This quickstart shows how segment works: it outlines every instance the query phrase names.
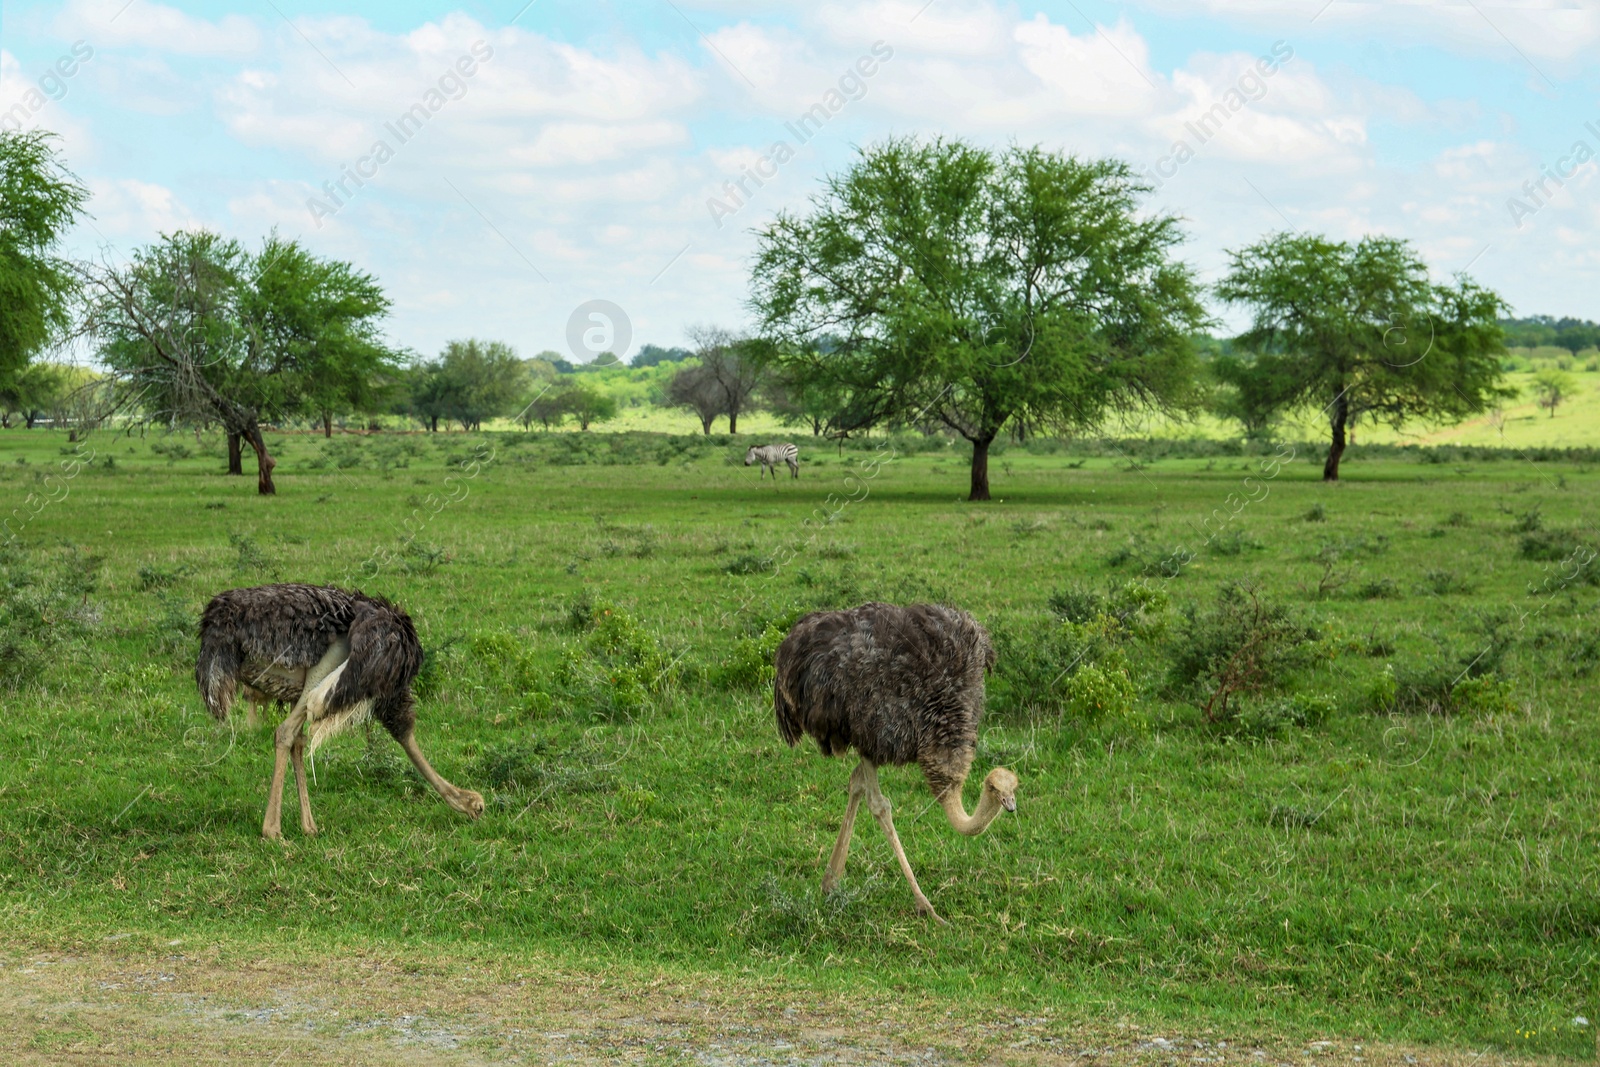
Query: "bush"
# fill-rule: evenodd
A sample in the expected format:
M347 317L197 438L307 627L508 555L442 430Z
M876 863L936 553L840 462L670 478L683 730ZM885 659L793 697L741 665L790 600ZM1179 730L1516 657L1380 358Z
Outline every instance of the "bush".
M1088 663L1082 665L1067 677L1064 692L1063 709L1068 715L1089 722L1095 722L1109 716L1127 718L1131 712L1138 691L1126 666L1110 663Z
M1252 585L1232 582L1220 589L1215 607L1204 611L1187 606L1170 649L1171 665L1169 683L1172 689L1190 692L1200 704L1208 722L1224 721L1236 714L1232 704L1236 697L1270 691L1286 684L1290 673L1309 664L1318 632L1285 606L1266 601Z
M1290 696L1260 701L1248 700L1243 702L1235 721L1239 731L1247 736L1264 737L1278 735L1292 728L1312 728L1320 725L1332 717L1338 704L1332 696L1319 693L1298 693Z
M1119 645L1118 626L1113 618L1100 614L1092 622L1078 623L1035 617L1017 623L993 625L991 632L997 655L990 702L997 712L1082 718L1093 722L1110 712L1125 712L1133 697L1133 685L1126 654ZM1081 681L1077 675L1091 671Z
M663 693L676 678L677 658L670 656L657 638L628 613L603 603L590 603L590 623L582 639L564 649L556 674L556 682L569 696L596 701L597 710L610 713L632 714L642 710Z
M1380 579L1369 580L1357 588L1356 595L1361 599L1371 600L1376 599L1395 599L1404 596L1398 584L1394 579L1385 577Z
M1429 569L1424 575L1419 585L1419 591L1439 596L1470 593L1475 587L1474 583L1449 569Z
M1540 528L1524 533L1520 540L1520 556L1525 559L1541 561L1559 561L1572 557L1583 545L1576 534L1565 530L1548 530Z
M773 569L775 562L772 558L750 553L745 553L737 556L723 565L722 570L728 574L742 576L751 575L768 572Z
M37 679L68 642L91 631L99 622L100 608L88 599L97 587L101 558L69 549L62 559L53 561L45 557L33 557L16 548L0 545L0 687L14 687Z
M774 681L774 660L777 649L786 635L786 631L770 623L759 634L741 637L735 640L732 650L712 673L712 683L723 690L758 690L771 687Z
M1170 600L1164 591L1141 580L1132 580L1119 585L1114 583L1102 594L1082 585L1075 585L1056 590L1046 598L1051 611L1069 623L1087 624L1103 617L1115 624L1108 630L1115 635L1147 638L1157 636L1165 629Z

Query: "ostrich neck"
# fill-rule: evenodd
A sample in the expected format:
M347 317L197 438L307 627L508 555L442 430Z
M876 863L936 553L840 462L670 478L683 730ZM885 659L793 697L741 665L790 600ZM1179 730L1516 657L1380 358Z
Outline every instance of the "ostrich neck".
M977 810L970 816L965 812L960 787L952 787L939 800L951 825L959 832L968 836L981 834L1002 809L998 796L991 789L983 788Z

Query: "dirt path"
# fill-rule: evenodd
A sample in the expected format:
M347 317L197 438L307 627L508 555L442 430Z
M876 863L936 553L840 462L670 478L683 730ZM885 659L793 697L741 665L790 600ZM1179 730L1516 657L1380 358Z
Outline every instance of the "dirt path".
M1237 1064L1250 1067L1322 1067L1333 1063L1380 1067L1495 1067L1513 1062L1492 1054L1446 1053L1335 1042L1238 1044L1218 1034L1143 1033L1126 1024L1097 1031L1049 1018L957 1017L932 1001L882 1001L864 1006L768 984L731 987L710 976L696 986L666 981L634 983L522 965L524 972L452 962L438 967L378 958L294 962L227 958L218 953L185 954L178 945L164 952L0 953L0 1060L7 1064L163 1064L245 1062L266 1067L313 1064L696 1064L718 1067L783 1065L1094 1064Z

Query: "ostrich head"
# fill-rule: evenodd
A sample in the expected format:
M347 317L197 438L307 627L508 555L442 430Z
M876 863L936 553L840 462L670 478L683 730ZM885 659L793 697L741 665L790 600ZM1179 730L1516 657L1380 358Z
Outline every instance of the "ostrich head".
M744 462L744 466L749 466L756 462L756 449L753 445L747 452Z
M996 798L1003 809L1009 812L1015 812L1016 808L1015 794L1019 781L1015 773L1005 767L996 767L984 778L983 789L986 794L992 793Z
M445 794L445 798L452 807L474 819L481 817L485 809L484 797L476 791L457 788L454 795Z

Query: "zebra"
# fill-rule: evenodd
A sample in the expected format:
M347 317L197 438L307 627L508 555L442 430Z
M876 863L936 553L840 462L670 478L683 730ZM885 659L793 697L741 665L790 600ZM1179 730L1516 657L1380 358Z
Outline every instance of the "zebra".
M791 471L792 478L799 478L798 449L793 443L781 443L762 446L752 446L747 452L744 463L747 467L757 462L762 465L761 478L770 470L776 482L777 476L775 468L780 463L786 463Z

